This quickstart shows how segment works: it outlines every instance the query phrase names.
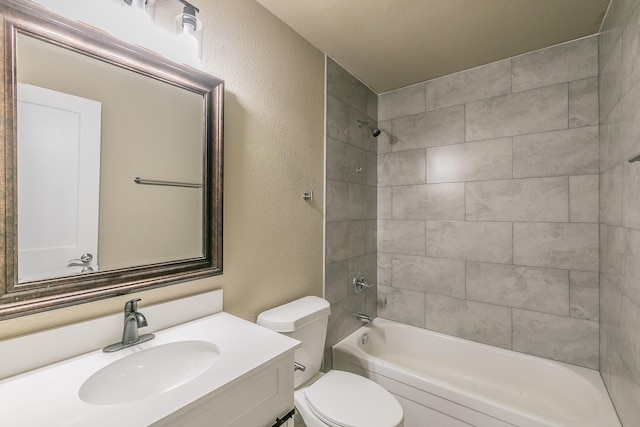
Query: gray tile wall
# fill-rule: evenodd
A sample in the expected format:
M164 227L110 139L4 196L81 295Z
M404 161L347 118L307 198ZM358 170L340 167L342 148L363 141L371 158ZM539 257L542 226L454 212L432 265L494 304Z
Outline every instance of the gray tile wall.
M601 373L619 415L625 427L640 425L640 199L640 163L629 164L626 160L640 152L640 0L613 0L602 25L599 62L600 76L600 173L601 179L600 202L600 242L601 247L600 268L600 365ZM580 292L588 292L589 285L586 281Z
M377 220L378 316L518 351L598 369L599 324L598 299L599 243L599 203L598 38L594 36L479 67L380 95L378 117L383 134L378 138ZM640 196L623 204L624 198L612 193L618 205L602 215L614 216L640 205ZM625 176L631 176L631 169L603 178L609 188L615 188Z
M325 297L331 305L326 348L329 348L363 324L354 317L357 311L376 316L376 286L358 295L354 294L351 284L355 273L362 273L369 283L377 284L376 256L377 178L377 145L368 128L358 128L357 120L377 122L377 95L327 56L326 167L326 238ZM327 359L325 367L330 367L331 361Z

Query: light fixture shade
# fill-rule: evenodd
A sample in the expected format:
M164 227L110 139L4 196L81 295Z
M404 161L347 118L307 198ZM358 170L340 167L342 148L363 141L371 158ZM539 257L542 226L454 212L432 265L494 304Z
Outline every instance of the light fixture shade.
M179 37L183 39L184 46L196 56L198 62L200 62L202 58L203 24L195 14L196 10L189 10L185 6L185 11L177 16L176 23L176 31Z

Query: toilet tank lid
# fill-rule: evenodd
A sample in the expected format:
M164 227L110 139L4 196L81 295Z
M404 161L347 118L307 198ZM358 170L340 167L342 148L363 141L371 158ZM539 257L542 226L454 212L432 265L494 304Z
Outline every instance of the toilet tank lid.
M330 314L330 306L328 302L322 298L314 296L307 296L266 311L258 315L257 324L277 332L292 332L304 326Z

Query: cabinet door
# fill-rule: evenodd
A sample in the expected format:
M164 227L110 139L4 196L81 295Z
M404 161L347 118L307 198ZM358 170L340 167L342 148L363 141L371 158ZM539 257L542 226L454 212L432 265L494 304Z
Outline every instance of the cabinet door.
M254 373L231 384L223 390L217 391L154 424L155 427L223 427L227 426L238 427L272 427L277 418L283 416L293 408L293 369L294 363L293 352L290 353L262 367Z

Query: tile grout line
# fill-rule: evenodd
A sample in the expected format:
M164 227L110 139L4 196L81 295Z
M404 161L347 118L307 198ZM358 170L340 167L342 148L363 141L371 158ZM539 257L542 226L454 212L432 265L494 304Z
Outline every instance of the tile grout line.
M567 176L567 193L568 197L567 204L568 209L567 212L567 223L573 223L571 219L571 193L572 195L571 188L571 176Z

